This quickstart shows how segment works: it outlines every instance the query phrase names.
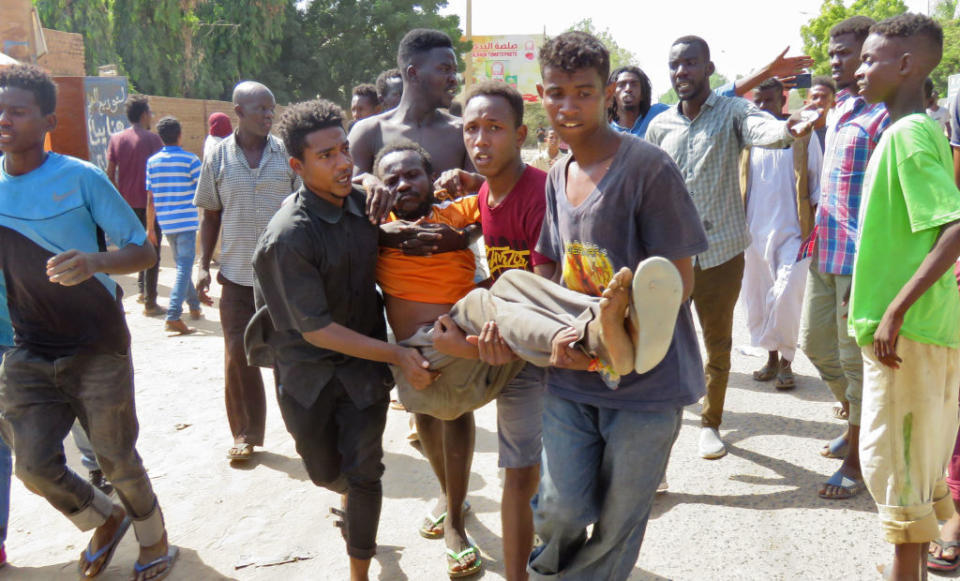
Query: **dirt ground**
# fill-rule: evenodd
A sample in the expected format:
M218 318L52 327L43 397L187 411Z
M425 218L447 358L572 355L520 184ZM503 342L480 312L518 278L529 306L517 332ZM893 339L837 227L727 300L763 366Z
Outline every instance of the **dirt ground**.
M850 501L819 500L815 489L838 467L838 461L823 458L817 453L825 441L840 433L842 424L830 416L830 394L802 354L795 365L799 387L785 394L751 380L750 373L764 360L748 346L743 313L738 311L733 369L722 431L730 452L723 460L705 461L696 456L699 404L686 409L668 471L670 492L657 498L632 580L762 580L879 579L874 567L893 555L883 541L872 501L866 493ZM137 302L135 277L123 276L128 320L132 333L141 432L138 447L164 510L171 541L182 549L171 580L336 580L349 578L342 540L327 509L339 503L336 495L311 485L281 420L270 374L264 374L268 392L267 444L246 467L231 467L224 455L231 441L223 404L223 344L216 308L206 308L196 336L167 337L161 318L144 318ZM446 579L442 542L422 539L416 530L438 489L425 459L406 442L407 414L390 410L385 437L384 505L372 578L393 581ZM0 571L0 578L12 580L74 579L76 559L89 537L14 480L7 548L10 564ZM483 551L486 580L504 579L499 514L501 482L498 470L495 408L489 406L477 412L477 440L469 496L473 509L466 527ZM135 537L128 533L102 580L127 579L136 557ZM160 281L161 304L165 306L174 273L166 246ZM70 464L83 472L71 439L65 442Z

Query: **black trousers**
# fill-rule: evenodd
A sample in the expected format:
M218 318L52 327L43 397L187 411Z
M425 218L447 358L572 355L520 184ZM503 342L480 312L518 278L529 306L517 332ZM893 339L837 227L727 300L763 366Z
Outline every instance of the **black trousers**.
M155 265L145 271L141 271L138 275L138 289L140 294L144 296L144 304L147 306L156 305L158 293L158 279L160 259L160 247L162 240L162 232L158 223L155 218L154 226L157 237L157 243L156 247L157 261ZM133 208L142 225L146 228L146 208Z
M389 400L385 393L383 400L362 409L357 408L338 379L334 378L325 386L312 406L306 409L292 397L283 393L282 385L283 369L275 371L278 402L285 425L295 441L297 450L313 483L347 496L343 531L349 557L360 559L371 559L376 552L376 539L382 500L381 478L384 472L382 442Z

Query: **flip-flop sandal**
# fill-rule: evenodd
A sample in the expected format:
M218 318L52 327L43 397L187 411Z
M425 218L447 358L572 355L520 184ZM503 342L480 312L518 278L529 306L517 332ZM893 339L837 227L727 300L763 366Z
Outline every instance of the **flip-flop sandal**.
M340 529L341 535L346 542L350 543L347 534L348 530L345 522L346 516L344 510L333 507L329 508L330 513L338 518L333 522L334 526Z
M838 487L844 491L839 495L832 496L821 493L817 493L821 498L829 500L842 500L851 498L857 495L863 491L865 487L863 480L852 479L844 475L837 471L831 476L825 484L829 486Z
M832 408L832 414L834 418L842 420L848 420L849 416L849 412L845 412L841 404L835 404Z
M424 521L419 530L420 535L427 539L438 539L444 536L443 524L448 513L445 511L436 517L429 513L424 517ZM463 511L465 516L470 511L471 507L469 501L464 501L464 506Z
M391 400L389 406L392 409L400 411L406 411L406 409L402 402L398 400Z
M642 261L637 267L631 286L631 299L628 311L633 335L635 350L635 373L642 374L648 372L663 360L672 342L682 298L683 282L677 269L670 261L662 257L652 257Z
M931 570L946 572L956 571L960 566L960 552L952 560L944 559L941 557L934 557L928 554L927 559L927 568ZM960 549L960 541L944 541L940 539L932 541L941 547L941 552L948 549Z
M449 578L453 579L469 577L478 573L482 570L483 565L481 556L479 551L475 545L471 544L471 546L458 553L451 549L447 548L446 553L447 558L453 560L453 564L450 564L449 559L447 569ZM460 560L472 553L476 556L472 565L466 569L456 570L454 569L458 564Z
M836 459L844 459L849 449L849 441L842 436L839 436L827 443L820 452L821 455L827 458Z
M130 526L132 522L129 516L125 516L109 542L94 553L90 554L90 544L86 547L81 555L81 559L78 564L78 570L82 578L90 578L95 577L104 571L108 566L117 547ZM104 558L100 567L91 572L85 572L85 569L102 557Z
M173 545L169 545L167 554L156 559L146 564L141 565L138 561L134 563L134 575L130 581L133 581L141 575L151 569L159 565L166 564L167 566L164 570L149 580L152 581L159 581L167 577L172 570L173 564L179 553L179 548Z
M795 378L791 370L781 370L777 373L776 378L775 389L782 391L790 390L796 388L796 383Z
M248 443L236 443L228 450L227 457L232 461L247 461L251 459L253 454L253 445Z
M777 377L778 371L778 366L770 366L769 363L764 365L761 369L753 372L753 378L755 381L764 382L769 381Z

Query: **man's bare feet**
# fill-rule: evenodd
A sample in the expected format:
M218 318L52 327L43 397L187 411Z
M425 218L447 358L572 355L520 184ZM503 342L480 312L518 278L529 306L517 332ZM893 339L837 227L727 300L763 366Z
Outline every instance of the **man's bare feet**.
M97 576L105 569L113 555L113 550L119 543L123 534L129 526L129 521L125 521L126 513L122 507L114 505L112 513L105 523L95 530L87 548L81 556L79 563L79 571L81 576L89 578Z
M626 317L630 299L630 295L633 273L629 268L625 267L616 273L602 294L600 302L599 330L600 348L598 355L608 363L618 375L625 375L631 373L634 367L635 352L634 345L626 329Z

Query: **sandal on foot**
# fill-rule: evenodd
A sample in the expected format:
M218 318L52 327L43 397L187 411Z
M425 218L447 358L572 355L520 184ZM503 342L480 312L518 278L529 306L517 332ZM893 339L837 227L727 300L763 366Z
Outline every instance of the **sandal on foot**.
M753 380L763 382L769 381L777 377L779 367L777 365L771 366L768 362L759 370L753 372Z
M849 441L842 436L839 436L827 443L820 452L821 455L827 458L836 459L841 459L845 458L849 449Z
M782 369L782 367L776 376L775 389L782 391L793 390L796 386L796 381L791 369Z
M448 513L446 511L435 517L429 513L424 517L424 521L419 530L420 535L427 539L438 539L444 537L444 531L443 524ZM467 514L471 508L469 501L464 501L463 510L464 514Z
M850 478L837 471L828 480L825 485L839 488L843 491L836 495L829 495L822 493L818 493L821 498L831 500L842 500L851 498L857 495L863 491L865 487L863 480Z
M483 566L481 556L479 551L475 545L472 545L458 553L447 547L446 554L448 561L448 565L447 570L450 579L469 577L480 572ZM471 553L475 555L475 559L472 565L464 569L457 570L455 568L464 557L470 555Z
M951 560L933 556L928 554L927 559L927 568L931 570L946 572L956 571L960 566L960 552ZM932 542L941 547L941 553L948 549L960 549L960 541L945 541L941 539L937 539Z
M166 568L155 576L150 578L150 581L159 581L165 578L170 574L174 563L179 553L178 546L170 545L167 554L156 559L146 564L140 564L139 561L135 562L133 575L130 581L135 581L140 578L146 572L151 569L165 564Z
M127 516L125 516L109 542L94 553L91 553L91 549L89 543L81 555L81 558L78 564L78 569L81 577L88 578L95 577L104 571L108 566L117 547L133 521ZM98 568L92 569L87 569L102 557L104 559Z
M253 445L248 443L235 443L228 451L227 456L231 461L247 461L251 459L253 452Z
M842 404L835 404L832 408L832 414L835 419L848 420L849 416L849 412L844 410Z

